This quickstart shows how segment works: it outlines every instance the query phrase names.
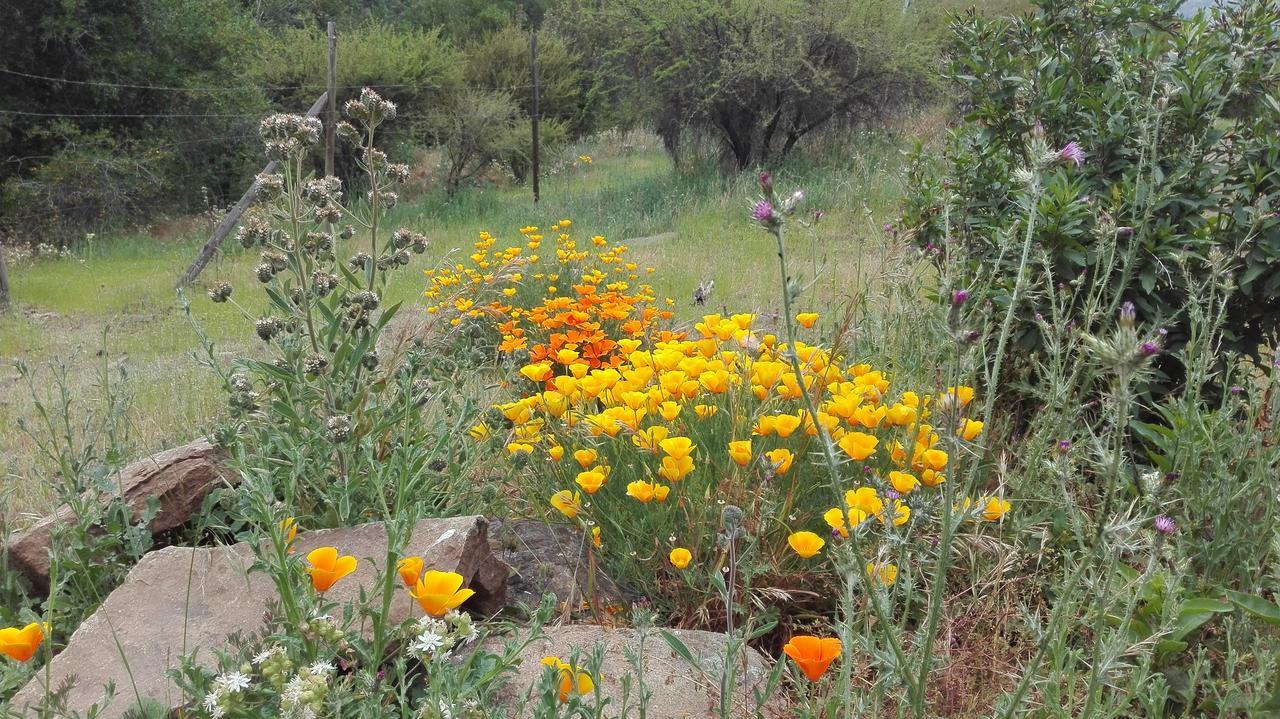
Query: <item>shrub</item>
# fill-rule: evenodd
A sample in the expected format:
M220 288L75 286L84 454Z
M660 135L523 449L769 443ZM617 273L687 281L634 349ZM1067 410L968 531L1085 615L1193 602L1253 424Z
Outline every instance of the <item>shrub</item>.
M942 167L931 167L921 154L907 196L902 226L945 267L946 282L976 289L999 306L1007 304L1023 271L1042 277L1056 292L1026 297L1017 309L1016 343L1029 359L1045 349L1045 337L1033 318L1090 328L1092 307L1103 308L1094 317L1111 318L1124 301L1132 301L1141 315L1165 326L1170 349L1188 342L1190 320L1185 309L1197 289L1216 279L1232 287L1226 311L1225 348L1254 356L1280 329L1280 175L1272 171L1280 157L1280 126L1274 69L1280 50L1280 5L1273 1L1230 5L1183 20L1175 14L1180 2L1115 0L1084 4L1062 0L1040 0L1035 12L1020 18L986 19L970 14L958 21L948 77L965 112L965 121L949 136ZM1034 179L1034 252L1024 268L1010 245L1029 231L1017 206L1017 185ZM1184 370L1164 360L1171 382L1178 383ZM1023 377L1031 367L1025 361L1012 367Z

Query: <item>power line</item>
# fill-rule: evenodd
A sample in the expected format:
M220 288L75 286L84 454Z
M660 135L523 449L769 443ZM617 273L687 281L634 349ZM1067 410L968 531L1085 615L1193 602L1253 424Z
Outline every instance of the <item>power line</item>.
M138 113L57 113L33 112L18 110L0 109L0 113L13 115L39 117L94 118L209 118L225 118L262 117L261 113L158 113L154 114Z
M257 90L276 92L300 90L326 90L328 86L321 84L306 84L287 86L268 86L254 85L211 87L187 87L80 80L35 74L0 68L0 73L57 83L91 86L178 92L239 92ZM336 86L338 90L379 89L442 89L442 85L431 83L366 83L354 85ZM517 85L489 89L504 90L528 90L530 85Z

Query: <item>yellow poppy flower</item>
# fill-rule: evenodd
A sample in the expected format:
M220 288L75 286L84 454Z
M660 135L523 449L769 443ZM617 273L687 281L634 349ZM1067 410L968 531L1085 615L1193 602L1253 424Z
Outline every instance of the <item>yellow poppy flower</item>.
M435 617L440 617L464 603L467 599L474 595L474 591L468 588L462 588L464 578L459 573L431 570L426 572L409 592L426 614Z
M22 628L12 627L0 629L0 652L18 662L27 662L33 657L45 638L45 630L40 624L31 623Z
M595 449L580 449L573 452L573 457L582 468L586 469L596 462L598 455Z
M311 578L313 586L318 592L324 592L331 588L335 583L355 570L358 563L353 555L340 556L336 547L321 547L311 551L307 556L307 561L311 565L307 570Z
M819 313L801 313L796 316L796 321L803 327L807 329L813 327L819 319Z
M825 540L815 533L808 531L800 531L789 534L788 543L794 552L802 558L807 559L815 555L822 549L825 544Z
M607 479L606 473L601 468L588 471L584 471L577 474L575 481L588 495L593 494L601 488Z
M765 457L771 465L775 474L780 476L786 474L792 466L794 459L794 455L789 449L783 448L779 448L765 452Z
M558 658L548 656L541 659L541 664L555 669L559 675L558 692L559 701L567 702L571 694L577 694L583 696L593 693L595 689L594 682L590 674L577 670L570 664L562 661Z
M898 570L897 566L891 563L886 562L877 564L869 562L866 566L866 571L868 576L883 586L890 586L895 583L898 574Z
M581 498L579 493L568 490L560 490L553 495L550 499L550 504L568 518L573 520L581 509Z
M415 586L423 570L423 559L419 556L411 556L400 559L397 564L397 571L402 582L407 587L411 588Z
M681 547L672 549L669 555L669 560L672 565L681 570L685 569L691 561L692 555L688 549Z
M730 457L738 466L745 467L752 461L752 453L751 440L736 440L728 443L728 453Z
M678 436L662 440L659 444L662 450L669 456L677 459L681 459L689 456L696 448L688 437Z
M982 433L984 422L969 419L965 419L963 423L962 427L958 428L957 433L967 441L972 441Z
M889 480L894 489L901 494L909 494L917 488L920 482L915 476L909 473L897 471L889 471L888 476Z
M838 445L846 454L856 461L862 461L874 454L879 440L874 436L860 432L854 431L846 434L839 440Z
M984 508L981 515L984 520L993 522L1001 520L1006 513L1010 510L1011 506L1009 502L997 497L991 497L986 500Z

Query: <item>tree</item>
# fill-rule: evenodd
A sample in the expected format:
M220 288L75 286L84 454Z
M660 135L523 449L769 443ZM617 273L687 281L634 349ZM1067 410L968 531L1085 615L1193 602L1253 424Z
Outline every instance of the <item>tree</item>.
M905 39L924 25L923 14L904 13L901 1L878 0L854 3L841 0L602 0L566 6L560 16L559 30L575 34L575 44L591 47L587 54L600 58L597 70L607 77L617 93L629 94L638 111L656 127L669 151L679 159L681 138L688 129L708 131L720 141L728 167L740 169L766 163L790 152L808 135L834 122L857 122L918 96L928 86L927 59L933 56L936 42L920 34L912 42ZM632 92L621 89L629 83L635 85Z

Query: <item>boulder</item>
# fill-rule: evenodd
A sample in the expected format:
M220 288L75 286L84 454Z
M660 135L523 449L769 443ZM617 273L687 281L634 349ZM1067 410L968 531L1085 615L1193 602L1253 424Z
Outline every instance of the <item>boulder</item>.
M573 661L575 649L577 665L589 670L602 696L610 701L605 716L639 716L637 704L641 678L627 655L631 653L642 658L643 682L649 693L645 715L650 719L702 719L719 715L720 680L727 636L719 633L693 630L668 630L684 644L698 661L696 668L675 652L657 630L651 629L642 637L640 629L614 629L592 625L564 625L544 628L546 639L534 642L522 652L520 665L509 681L510 690L504 703L506 716L517 716L519 703L529 697L528 706L534 706L536 688L546 669L541 663L542 657L553 656L567 662ZM766 686L771 665L757 650L747 647L738 658L734 705L731 716L777 718L789 716L781 696L777 695L756 713L752 689ZM591 669L589 662L597 645L603 647L602 661L598 669ZM623 678L628 676L630 685L625 708L623 700ZM490 651L497 652L496 644L490 644Z
M565 614L594 615L592 604L601 612L610 613L629 606L632 600L597 565L594 570L594 583L590 580L592 569L587 546L582 534L562 525L552 525L536 520L495 520L490 523L489 538L493 554L511 568L507 596L511 604L537 608L545 594L555 595L557 608Z
M226 451L202 439L192 443L160 452L125 466L115 479L118 492L103 494L99 499L105 503L119 496L133 512L135 517L140 519L152 498L158 502L158 511L148 526L153 535L173 530L186 524L199 509L206 496L216 487L236 482L239 476L226 467ZM39 593L47 590L50 565L49 553L56 525L74 519L71 507L64 505L51 514L8 538L3 548L10 566L25 575Z
M10 710L20 716L37 716L48 686L55 690L71 685L65 696L66 711L84 715L97 703L101 719L118 719L141 698L175 710L190 702L165 675L187 654L208 665L234 635L249 636L264 629L270 607L277 597L271 577L248 569L254 560L251 546L244 544L209 548L169 547L146 554L104 604L73 633L64 649L53 658L47 674L43 669L11 700ZM421 520L415 527L403 554L423 556L426 568L458 572L476 593L464 607L477 612L492 612L504 606L505 573L490 553L484 517L466 517ZM294 543L299 560L315 547L332 545L360 560L356 571L329 590L326 597L338 603L357 599L362 589L372 592L387 555L387 539L384 527L377 522L356 527L299 533ZM397 622L419 612L408 594L399 590L391 605L392 621ZM116 694L108 699L104 686L113 682Z

